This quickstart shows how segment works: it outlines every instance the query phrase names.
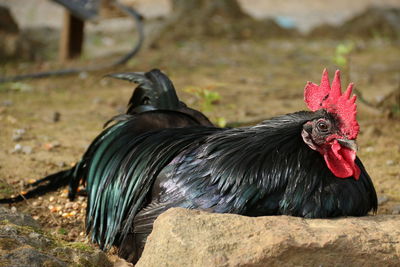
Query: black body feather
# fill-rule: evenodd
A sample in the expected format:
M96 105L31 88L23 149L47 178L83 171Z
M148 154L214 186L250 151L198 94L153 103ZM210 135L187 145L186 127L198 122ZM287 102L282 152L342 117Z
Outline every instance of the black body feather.
M165 129L148 132L138 136L131 134L130 128L137 124L134 119L118 123L110 128L115 132L112 140L106 138L97 145L92 158L87 167L89 201L87 213L87 232L91 234L92 240L105 249L113 245L119 246L119 255L134 262L138 259L146 239L157 216L170 207L181 207L221 213L233 213L252 216L283 214L311 218L321 218L343 216L362 216L377 209L377 198L372 182L359 159L355 161L362 171L359 180L352 178L343 179L335 177L326 165L321 155L307 146L301 137L301 131L305 122L315 119L324 114L320 112L300 112L271 119L253 127L229 129L223 129L211 127L192 127L181 129Z

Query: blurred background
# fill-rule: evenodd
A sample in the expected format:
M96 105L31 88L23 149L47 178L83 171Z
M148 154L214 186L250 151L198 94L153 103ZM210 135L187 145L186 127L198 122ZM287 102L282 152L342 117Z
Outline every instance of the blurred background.
M237 126L253 124L276 115L304 110L303 89L307 81L319 82L323 68L327 68L332 78L336 69L342 70L342 83L355 82L358 99L358 117L362 130L358 138L359 153L377 188L380 205L379 214L400 214L400 0L338 0L334 1L312 0L294 1L262 0L120 0L124 7L134 8L143 18L139 24L113 1L87 0L62 1L38 0L0 0L0 81L0 154L0 195L5 196L18 192L29 181L64 168L77 161L93 139L102 129L103 123L116 114L123 112L135 85L102 77L108 73L126 71L147 71L153 68L159 68L167 73L177 88L180 98L189 105L202 111L220 126ZM78 201L79 205L68 205L65 190L15 206L21 210L32 214L34 218L67 240L83 240L84 198ZM48 75L57 70L74 70L60 75ZM141 26L143 26L143 45L139 43ZM45 78L37 79L41 72L46 72ZM31 74L29 79L21 79L24 74ZM131 58L125 56L136 49Z

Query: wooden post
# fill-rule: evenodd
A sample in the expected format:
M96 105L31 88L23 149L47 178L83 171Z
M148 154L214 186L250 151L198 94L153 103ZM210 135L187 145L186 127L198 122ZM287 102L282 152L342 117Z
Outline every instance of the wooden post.
M63 28L61 33L59 53L59 60L62 62L72 58L79 57L82 51L83 40L84 36L84 21L74 16L68 11L66 10L64 14L63 24Z

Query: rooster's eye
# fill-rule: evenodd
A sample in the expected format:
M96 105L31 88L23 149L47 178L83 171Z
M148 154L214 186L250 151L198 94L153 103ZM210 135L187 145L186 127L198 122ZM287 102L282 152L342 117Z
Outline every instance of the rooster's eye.
M329 128L328 124L324 121L319 121L317 124L318 129L323 132L327 132Z

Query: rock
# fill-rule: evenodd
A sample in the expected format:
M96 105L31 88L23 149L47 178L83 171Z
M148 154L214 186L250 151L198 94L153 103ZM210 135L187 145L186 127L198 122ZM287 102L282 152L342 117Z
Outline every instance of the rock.
M40 230L40 226L34 219L27 215L21 214L4 208L0 208L0 265L9 267L20 266L30 266L34 267L49 266L76 266L111 267L112 263L109 261L104 253L85 244L77 242L73 242L69 243L58 239Z
M14 147L14 149L10 152L13 153L18 153L31 154L33 152L33 148L29 146L22 146L21 144L17 143Z
M392 214L400 214L400 205L395 205L397 206L394 206L392 210Z
M11 210L1 207L0 208L0 221L2 221L6 220L13 224L20 226L27 226L35 228L39 228L40 226L31 216L27 215L21 213L13 212Z
M382 195L378 197L378 204L379 206L389 201L389 199L386 195Z
M145 266L313 266L397 266L400 261L400 217L393 215L370 216L357 218L317 219L308 219L286 216L249 217L231 214L216 214L178 208L168 210L155 221L154 229L148 238L144 251L136 267Z
M54 257L45 254L37 250L30 248L20 248L22 249L17 249L3 255L2 258L5 262L5 266L28 266L33 267L50 266L59 267L57 266L63 267L68 265L59 260Z
M386 165L391 166L395 165L395 162L392 160L387 160L386 163Z
M13 131L12 140L16 142L22 140L23 136L26 134L26 130L22 128L20 129L16 129Z
M61 117L61 113L57 111L56 111L54 112L53 112L51 120L55 123L55 122L59 122Z

